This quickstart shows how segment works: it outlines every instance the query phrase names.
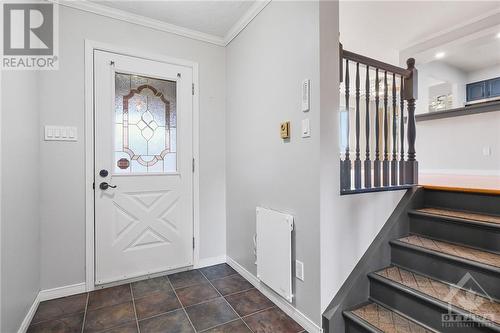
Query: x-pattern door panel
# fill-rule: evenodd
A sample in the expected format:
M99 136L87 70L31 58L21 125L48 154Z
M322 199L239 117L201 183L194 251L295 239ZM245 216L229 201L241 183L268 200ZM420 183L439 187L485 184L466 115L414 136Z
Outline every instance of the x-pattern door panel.
M95 246L96 284L102 284L192 265L192 243L193 229L192 206L192 98L191 93L192 73L190 68L104 52L95 51L94 57L95 71L95 180L96 184L95 203Z

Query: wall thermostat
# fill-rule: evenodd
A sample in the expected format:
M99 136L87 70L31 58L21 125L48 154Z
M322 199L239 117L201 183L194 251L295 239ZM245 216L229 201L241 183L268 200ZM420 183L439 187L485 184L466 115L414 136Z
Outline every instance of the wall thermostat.
M305 112L309 111L310 109L310 81L311 80L307 79L302 82L302 111Z

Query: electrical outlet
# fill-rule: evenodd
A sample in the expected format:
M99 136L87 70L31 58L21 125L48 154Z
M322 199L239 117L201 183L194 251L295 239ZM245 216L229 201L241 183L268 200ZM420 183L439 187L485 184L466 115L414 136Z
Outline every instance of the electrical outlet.
M302 281L304 281L304 266L303 262L296 260L295 263L295 272L296 278L297 278Z

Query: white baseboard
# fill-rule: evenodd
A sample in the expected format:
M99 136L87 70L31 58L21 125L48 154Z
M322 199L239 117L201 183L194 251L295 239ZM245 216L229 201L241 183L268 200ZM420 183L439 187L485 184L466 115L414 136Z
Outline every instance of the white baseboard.
M18 333L26 333L31 322L35 314L37 309L40 302L39 298L40 294L38 293L33 302L28 312L22 322L18 330Z
M39 302L73 295L86 292L86 285L83 281L82 283L59 287L51 289L41 290L39 294Z
M227 256L223 255L222 256L206 258L201 259L195 264L193 268L197 269L200 268L211 266L223 263L227 262L226 261L226 257Z
M43 290L39 291L28 312L22 322L18 330L18 333L25 333L27 330L33 318L40 303L44 301L73 295L86 292L86 283L78 283L80 284L75 284L56 288Z
M314 333L323 333L323 329L301 312L292 305L271 290L266 286L259 281L259 279L230 257L226 258L228 264L253 285L257 289L274 303L282 310L288 315L292 318L304 328L307 332Z

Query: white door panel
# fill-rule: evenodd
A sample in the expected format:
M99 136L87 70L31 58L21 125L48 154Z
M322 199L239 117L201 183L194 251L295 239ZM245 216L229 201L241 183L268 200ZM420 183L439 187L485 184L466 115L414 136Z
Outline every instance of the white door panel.
M192 68L99 51L94 52L95 139L95 283L101 284L192 265L193 250L192 245L193 230L192 199ZM100 188L102 181L116 187ZM109 175L102 177L100 170L107 170Z

